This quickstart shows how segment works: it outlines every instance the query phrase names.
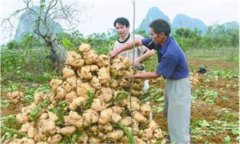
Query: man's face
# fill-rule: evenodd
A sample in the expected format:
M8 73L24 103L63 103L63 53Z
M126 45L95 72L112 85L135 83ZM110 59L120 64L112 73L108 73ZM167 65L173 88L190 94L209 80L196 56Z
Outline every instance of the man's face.
M158 34L154 32L152 28L150 28L150 33L151 39L152 39L154 43L158 44L162 44L162 43L164 40L164 33L162 33Z
M127 35L129 32L129 28L125 26L118 23L116 23L115 29L119 36L119 37L123 37Z

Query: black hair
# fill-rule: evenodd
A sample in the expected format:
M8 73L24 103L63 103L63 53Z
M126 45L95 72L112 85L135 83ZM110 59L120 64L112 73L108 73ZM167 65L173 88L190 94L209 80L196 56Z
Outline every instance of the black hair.
M158 34L162 32L166 34L165 35L169 36L168 35L170 34L171 30L170 26L168 22L162 19L157 19L153 21L152 21L149 26L149 27L153 29L154 32Z
M129 23L128 19L127 19L123 17L121 17L117 18L114 22L114 27L115 27L117 23L118 23L127 27L129 27L130 24Z

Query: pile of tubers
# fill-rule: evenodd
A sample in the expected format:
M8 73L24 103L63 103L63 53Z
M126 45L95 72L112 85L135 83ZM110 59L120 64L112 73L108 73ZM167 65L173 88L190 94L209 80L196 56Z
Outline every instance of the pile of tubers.
M125 76L131 73L131 63L127 58L119 57L110 60L108 56L96 54L94 50L87 44L82 44L79 48L79 52L69 51L62 77L57 79L51 79L50 84L52 91L49 93L39 92L34 95L34 102L30 105L22 108L20 113L16 115L17 122L21 124L21 127L18 131L27 135L25 137L8 139L3 142L5 144L51 144L64 143L65 139L74 137L75 143L91 144L108 143L114 143L123 144L130 143L128 130L131 133L136 144L153 144L158 141L162 142L163 138L162 132L159 126L154 120L150 121L148 119L151 108L149 104L141 102L139 98L143 93L143 81L135 79L133 83ZM54 111L58 108L58 112Z

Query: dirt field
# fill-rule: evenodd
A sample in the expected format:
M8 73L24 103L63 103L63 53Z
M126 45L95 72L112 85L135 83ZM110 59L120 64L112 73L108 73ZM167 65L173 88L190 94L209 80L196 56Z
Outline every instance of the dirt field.
M230 143L238 143L237 136L234 136L230 129L231 124L228 124L229 128L224 128L224 124L229 123L233 123L238 127L238 122L239 100L239 96L238 89L239 91L238 82L238 77L234 76L230 78L225 78L209 79L208 73L215 70L225 70L238 71L238 63L215 61L202 61L200 62L196 60L190 60L190 68L195 71L197 70L199 66L204 65L208 70L207 74L200 75L198 83L192 87L192 94L194 94L198 88L211 90L217 92L217 95L214 100L214 104L208 104L200 97L192 101L191 118L191 129L196 128L196 125L194 125L194 122L204 120L208 122L209 124L213 124L213 126L208 126L204 128L199 129L198 134L194 133L191 133L191 142L194 143L227 143L225 137L230 136ZM159 122L163 129L167 131L167 125L166 120L163 115L163 113L154 113L154 119ZM154 81L154 85L158 86L163 89L165 83L161 80L157 81L159 82ZM217 121L220 124L216 124Z

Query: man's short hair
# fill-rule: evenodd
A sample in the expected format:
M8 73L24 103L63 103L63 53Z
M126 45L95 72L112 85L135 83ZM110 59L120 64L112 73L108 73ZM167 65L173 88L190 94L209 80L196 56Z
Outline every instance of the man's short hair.
M123 17L121 17L117 18L114 22L114 27L115 27L117 23L118 23L127 27L129 27L130 24L129 23L128 19L127 19Z
M154 32L158 34L162 32L166 34L164 35L169 35L171 31L171 30L170 26L168 22L162 19L157 19L153 21L152 21L149 26L149 27L153 29Z

